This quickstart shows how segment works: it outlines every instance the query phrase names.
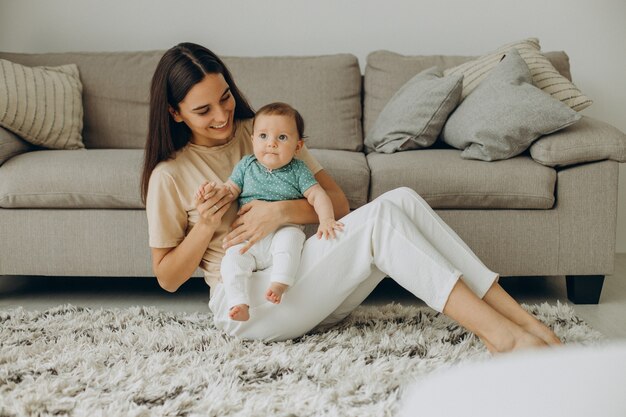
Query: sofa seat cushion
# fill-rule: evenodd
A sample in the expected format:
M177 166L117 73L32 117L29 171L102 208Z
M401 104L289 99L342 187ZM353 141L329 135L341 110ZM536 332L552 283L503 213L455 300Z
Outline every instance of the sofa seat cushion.
M142 209L139 181L143 159L143 150L123 149L89 149L85 150L47 150L28 152L11 158L0 167L0 208L98 208L121 209ZM310 153L314 156L345 192L352 210L367 203L369 183L369 168L364 154L359 152L332 150L310 149Z
M371 172L370 200L392 189L403 186L407 186L413 189L425 199L433 208L440 209L551 209L555 201L556 170L534 162L530 157L524 155L502 161L490 162L461 159L459 150L449 149L425 149L389 154L372 153L366 156Z
M308 150L318 161L326 171L344 191L349 203L350 209L355 209L367 203L369 184L370 171L364 154L360 152L356 152L336 150L310 149Z
M95 208L118 209L143 209L140 194L140 176L143 159L143 150L117 149L108 150L47 150L28 152L11 158L0 167L0 208Z

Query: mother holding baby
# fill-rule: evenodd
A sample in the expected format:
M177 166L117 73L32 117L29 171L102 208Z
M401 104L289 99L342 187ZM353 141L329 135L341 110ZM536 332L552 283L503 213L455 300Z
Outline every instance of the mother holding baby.
M142 197L146 204L153 269L161 288L174 293L200 266L211 289L210 307L217 327L233 336L246 339L283 340L300 336L321 324L328 325L341 321L366 298L385 276L389 276L432 308L447 315L478 336L492 353L559 344L559 340L552 331L523 309L498 283L499 275L486 267L471 250L419 195L409 188L396 188L351 213L343 191L303 145L297 156L310 170L331 201L334 215L344 226L334 239L309 238L304 244L295 280L278 306L265 298L273 266L254 272L249 282L249 321L231 320L220 272L220 264L227 248L242 244L243 252L284 225L317 223L320 219L307 199L272 201L254 200L239 208L224 184L239 161L252 152L252 119L255 114L219 57L204 47L190 43L182 43L168 50L161 59L152 79L149 124L142 180ZM204 197L198 201L195 194L203 183Z

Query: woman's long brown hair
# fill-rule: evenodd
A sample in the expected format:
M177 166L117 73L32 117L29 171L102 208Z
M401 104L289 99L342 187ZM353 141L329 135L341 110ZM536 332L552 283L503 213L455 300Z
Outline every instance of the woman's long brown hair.
M141 195L144 205L146 200L150 176L158 163L172 157L176 151L185 146L190 140L191 132L185 123L175 123L168 110L169 106L179 111L179 104L194 85L203 80L206 74L221 74L229 86L236 104L234 115L235 120L252 118L255 113L237 87L228 69L219 57L207 48L193 43L181 43L165 52L158 64L152 79L150 95L149 126L145 149L144 162L141 180Z

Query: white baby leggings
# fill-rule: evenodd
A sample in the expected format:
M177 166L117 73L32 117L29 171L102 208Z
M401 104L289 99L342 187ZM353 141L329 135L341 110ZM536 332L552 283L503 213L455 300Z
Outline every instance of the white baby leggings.
M245 244L236 245L227 249L221 263L221 275L226 298L229 309L236 305L243 304L250 305L248 290L249 282L254 271L261 270L271 267L271 282L277 282L292 286L294 282L299 266L305 235L299 226L283 226L253 245L246 253L240 255L239 251Z
M452 289L461 275L464 281L481 299L499 275L488 269L458 236L419 195L409 188L403 187L388 192L341 219L345 226L334 240L325 240L312 236L304 244L300 263L294 285L287 291L278 305L268 302L263 296L271 278L271 268L253 273L249 288L250 300L250 320L243 322L231 320L228 316L229 307L224 292L224 284L219 284L213 288L209 306L213 313L216 326L234 337L271 341L291 339L302 335L320 324L326 325L340 321L359 305L387 274L402 286L437 311L442 311Z

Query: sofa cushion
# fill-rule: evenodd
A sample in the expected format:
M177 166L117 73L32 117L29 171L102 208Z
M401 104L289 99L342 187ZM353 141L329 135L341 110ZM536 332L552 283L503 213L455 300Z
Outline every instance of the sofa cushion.
M54 67L31 67L0 59L0 124L18 135L30 143L52 149L84 149L82 138L83 119L82 87L77 66L73 64Z
M449 149L426 149L389 154L372 153L366 157L371 171L370 199L376 198L388 190L402 186L407 186L415 190L435 209L552 209L555 199L556 171L535 162L527 156L521 156L501 161L489 162L461 159L459 150Z
M30 152L13 157L0 167L0 208L89 208L140 209L144 208L139 193L139 185L143 156L143 150L112 150L46 150ZM369 170L364 153L357 152L311 149L310 153L314 156L345 192L352 209L356 209L367 202L369 183Z
M270 102L280 101L289 103L301 113L305 122L305 133L308 137L306 142L309 149L321 148L326 149L358 151L363 148L363 139L361 127L361 74L357 57L349 54L338 55L291 57L225 57L224 61L231 71L235 80L253 107L257 109Z
M13 133L1 127L0 128L0 166L6 161L15 156L33 149L35 148L35 146L21 139Z
M471 56L445 56L441 55L423 56L417 56L403 55L388 51L382 50L373 52L368 55L364 78L364 103L363 118L365 135L369 132L381 111L397 90L416 74L428 68L435 66L444 69L453 67L476 58ZM568 56L563 52L548 52L544 54L559 72L567 79L571 81Z
M463 150L461 157L468 159L477 159L487 161L506 159L524 152L539 136L555 132L578 121L582 115L533 85L531 72L517 50L513 47L503 59L449 117L442 131L442 136L445 142L458 149Z
M30 66L76 64L79 70L83 88L83 107L84 113L83 142L86 148L144 148L148 121L149 93L151 78L163 51L143 52L47 53L42 54L0 53L0 58Z
M417 74L399 89L389 101L379 115L373 127L365 138L366 150L385 153L430 147L436 140L448 116L455 108L459 102L461 94L463 75L457 75L446 77L442 77L442 71L436 67L432 67Z
M40 150L26 153L13 157L0 167L0 208L96 208L139 209L143 208L139 191L139 185L143 154L143 150Z
M273 101L284 101L290 103L302 113L306 123L307 147L314 148L361 150L363 142L361 128L361 75L357 58L349 54L297 57L223 57L239 87L255 108ZM78 67L83 85L83 97L84 117L83 140L86 148L128 148L141 149L145 145L148 120L150 82L155 69L164 51L141 52L20 54L16 53L0 53L0 58L30 66L43 65L59 65L75 63Z
M370 171L364 154L360 152L354 152L335 150L309 149L310 153L315 157L330 176L334 179L344 192L348 200L351 209L355 209L367 203L370 177Z
M569 80L564 78L545 56L541 53L538 39L533 38L507 44L490 53L456 67L447 69L444 73L445 75L464 74L464 83L461 101L474 90L496 66L504 54L513 48L517 50L528 66L531 74L533 84L556 99L563 102L574 110L579 111L593 104L592 100L587 97Z
M535 161L547 166L560 167L582 163L609 159L622 163L626 162L626 134L610 124L589 117L583 116L579 122L561 131L545 136L534 142L530 149L530 155Z

